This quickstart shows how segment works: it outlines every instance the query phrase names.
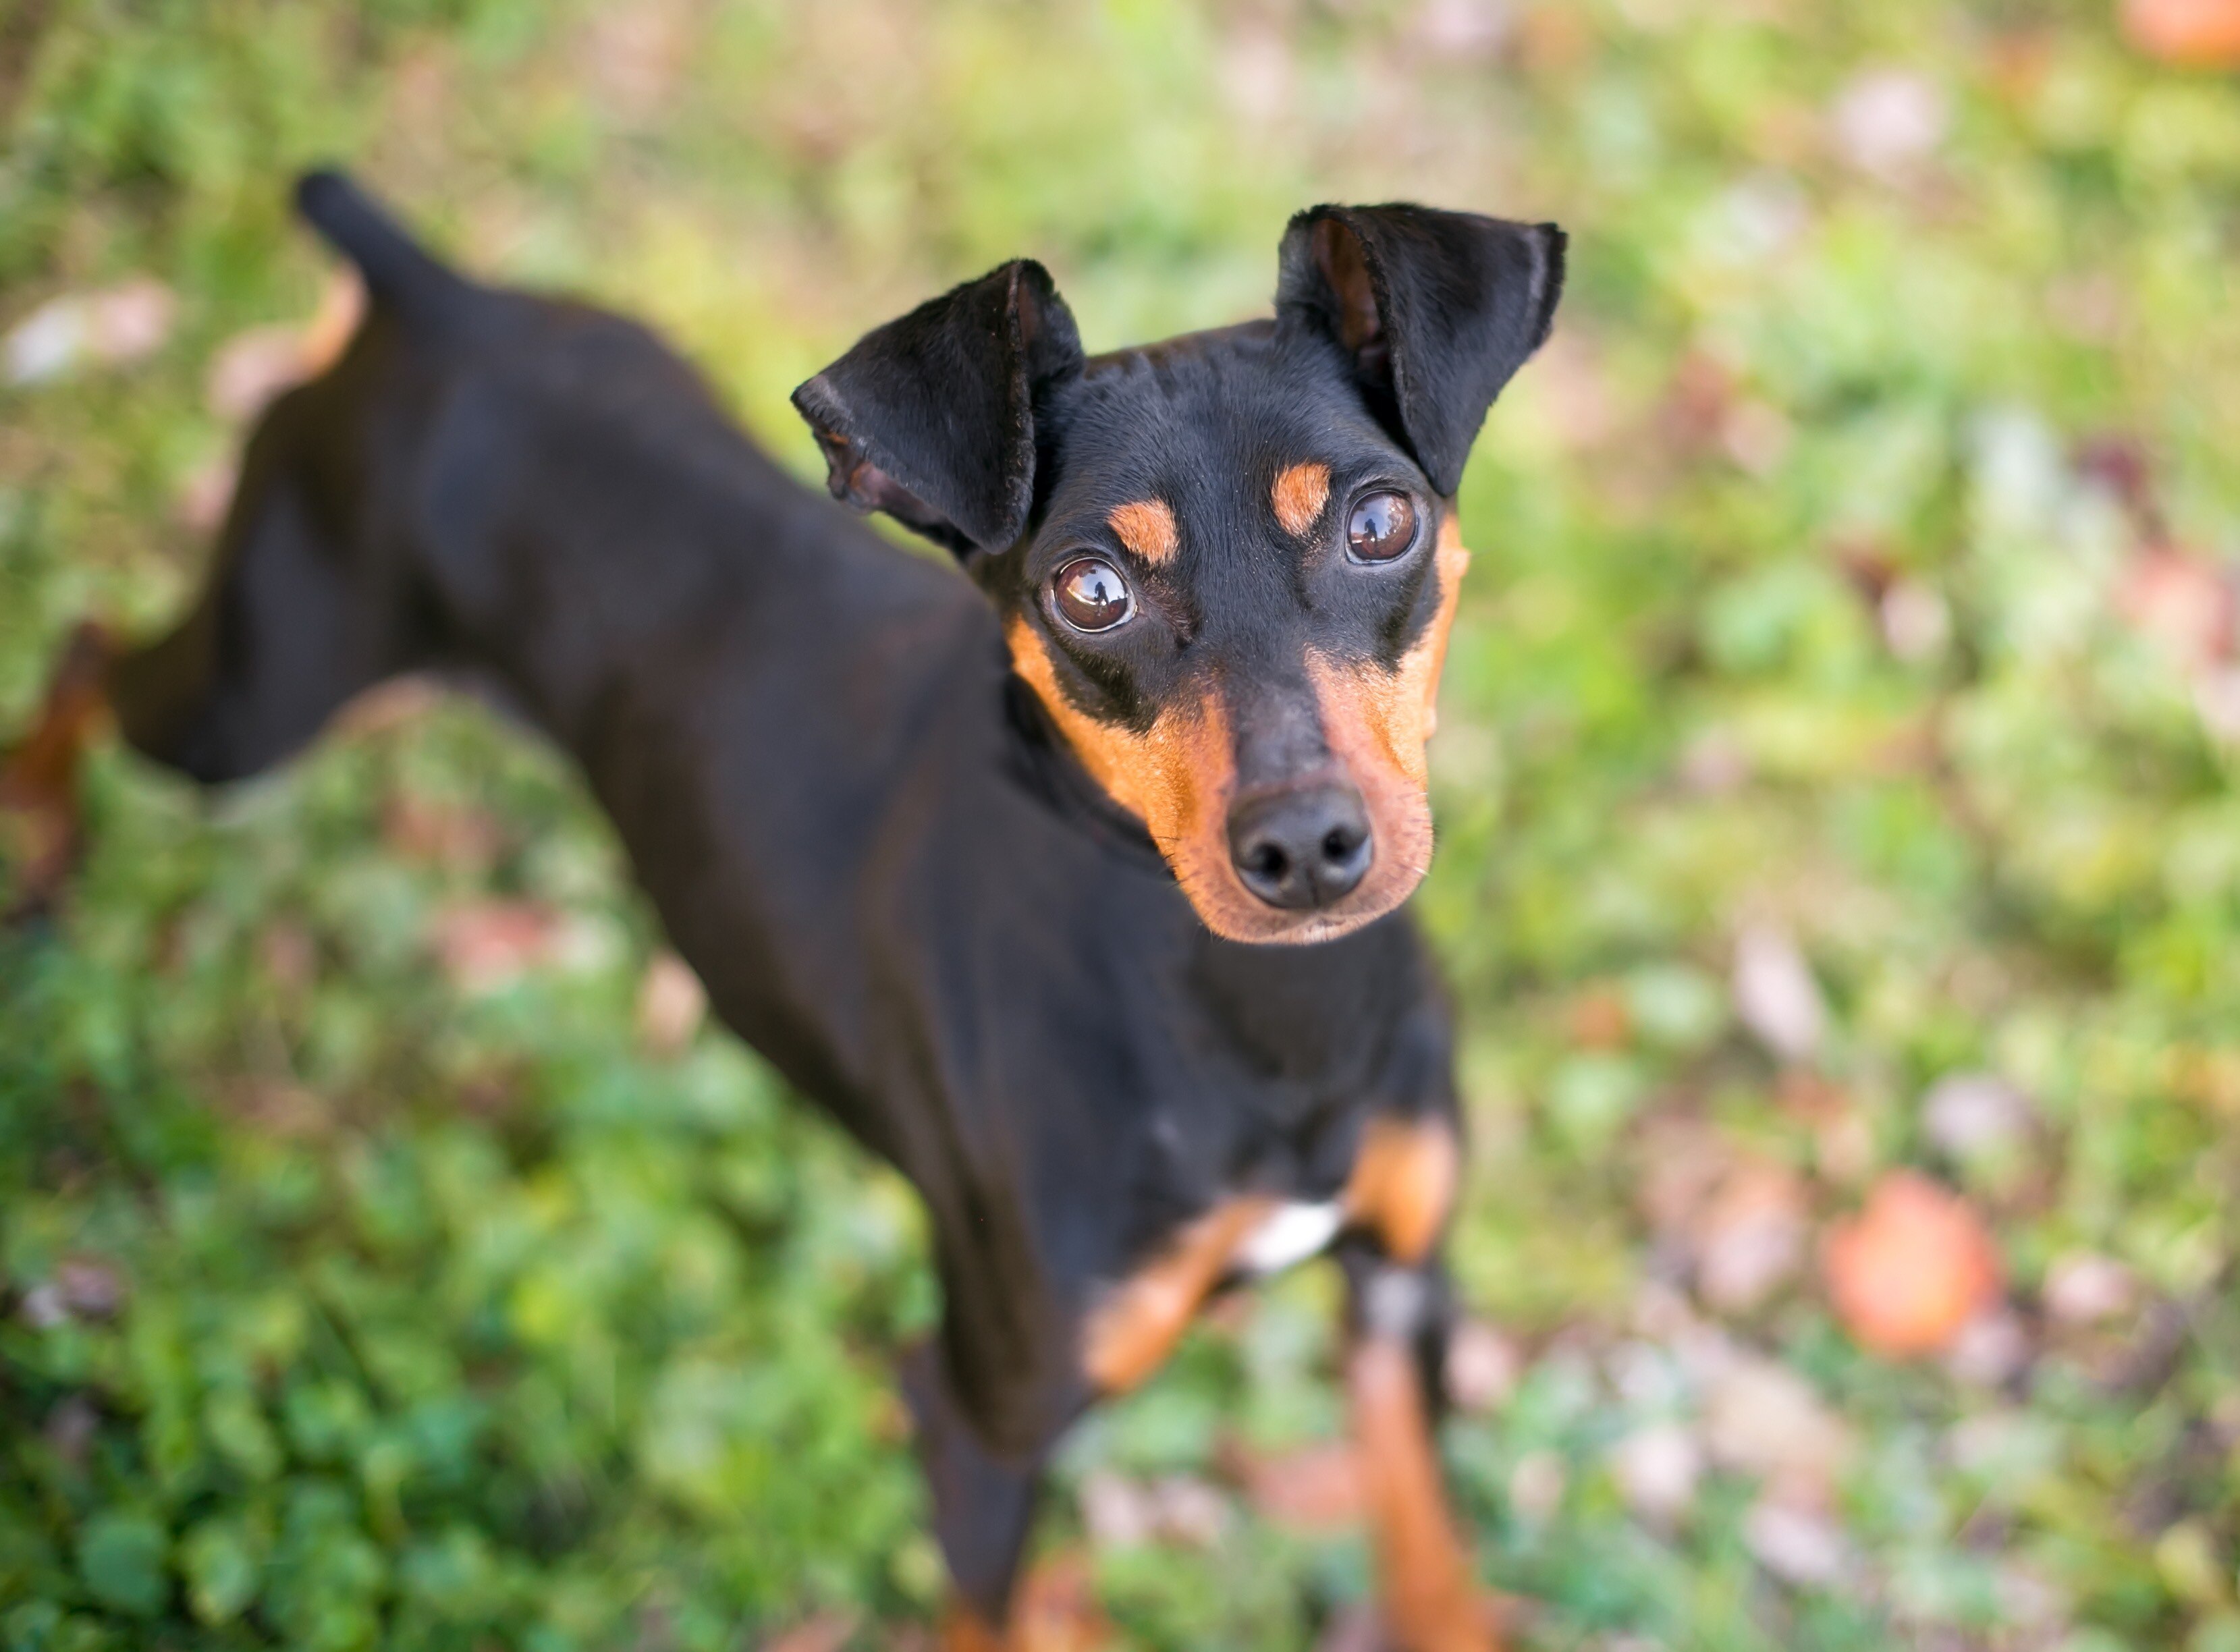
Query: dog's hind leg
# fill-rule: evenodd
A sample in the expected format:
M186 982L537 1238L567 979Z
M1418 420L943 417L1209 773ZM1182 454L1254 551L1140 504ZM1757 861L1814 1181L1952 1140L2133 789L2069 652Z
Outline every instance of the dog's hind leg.
M39 915L53 906L83 849L77 783L83 750L109 717L108 677L115 650L106 633L96 624L83 624L67 645L30 731L0 759L0 837L13 870L12 887L0 901L0 916L11 923Z

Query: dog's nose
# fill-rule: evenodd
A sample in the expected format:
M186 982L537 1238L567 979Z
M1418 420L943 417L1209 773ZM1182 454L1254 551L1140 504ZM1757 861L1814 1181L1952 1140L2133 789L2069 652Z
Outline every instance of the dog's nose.
M1276 791L1242 801L1230 812L1229 834L1232 861L1243 884L1263 903L1285 909L1311 909L1333 903L1357 887L1373 859L1373 843L1364 803L1351 786L1324 785Z

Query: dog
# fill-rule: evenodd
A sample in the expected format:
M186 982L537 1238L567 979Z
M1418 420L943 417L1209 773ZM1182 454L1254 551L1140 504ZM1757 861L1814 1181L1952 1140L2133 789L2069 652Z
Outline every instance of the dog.
M132 747L207 786L257 775L290 756L361 690L410 670L478 675L575 757L669 933L725 1023L916 1187L928 1212L944 1309L937 1335L899 1362L954 1600L943 1635L952 1652L1002 1647L1044 1462L1084 1408L1145 1382L1213 1293L1332 1251L1349 1285L1344 1367L1389 1635L1407 1652L1487 1652L1497 1636L1442 1485L1432 1439L1450 1303L1440 1253L1462 1167L1449 1008L1404 903L1432 850L1424 757L1445 643L1466 565L1454 496L1490 403L1549 333L1565 268L1561 230L1405 204L1304 210L1282 236L1274 316L1091 357L1043 267L1014 261L875 330L795 393L843 505L890 516L951 555L913 556L793 480L748 443L695 372L637 324L588 306L480 286L438 263L343 175L321 171L297 186L301 214L358 268L370 305L341 359L274 403L253 434L205 590L174 632L130 652L81 639L6 781L47 878L69 857L73 756L104 703Z

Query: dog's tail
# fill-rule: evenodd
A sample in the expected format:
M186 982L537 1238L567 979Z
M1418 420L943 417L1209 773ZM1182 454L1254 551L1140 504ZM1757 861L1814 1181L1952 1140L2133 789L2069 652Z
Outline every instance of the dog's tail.
M305 173L296 184L295 199L299 215L334 247L357 264L372 299L410 318L434 318L452 310L472 289L470 283L426 252L359 185L339 170L320 169Z

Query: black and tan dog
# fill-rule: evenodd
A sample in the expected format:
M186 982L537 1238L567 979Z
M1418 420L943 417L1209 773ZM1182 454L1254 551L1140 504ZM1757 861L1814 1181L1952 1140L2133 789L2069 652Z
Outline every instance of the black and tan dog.
M1308 210L1283 238L1275 318L1091 357L1043 268L1014 262L876 330L797 393L843 501L889 514L955 553L955 568L895 550L752 450L692 372L640 328L591 309L478 287L433 262L337 176L302 185L303 214L360 266L373 303L340 362L276 404L255 435L205 596L175 634L140 651L76 666L15 775L20 796L53 789L90 704L104 694L132 745L206 784L251 776L295 752L353 695L395 672L459 667L486 675L578 760L674 940L729 1025L917 1186L930 1215L946 1311L938 1339L903 1362L941 1541L957 1587L953 1647L999 1645L1045 1455L1083 1407L1150 1377L1210 1292L1333 1248L1350 1284L1346 1364L1392 1639L1412 1652L1489 1648L1493 1631L1443 1497L1430 1433L1449 1299L1437 1259L1460 1162L1447 1010L1403 903L1431 853L1424 759L1443 651L1466 563L1453 496L1489 403L1547 333L1563 274L1559 231L1404 205Z

